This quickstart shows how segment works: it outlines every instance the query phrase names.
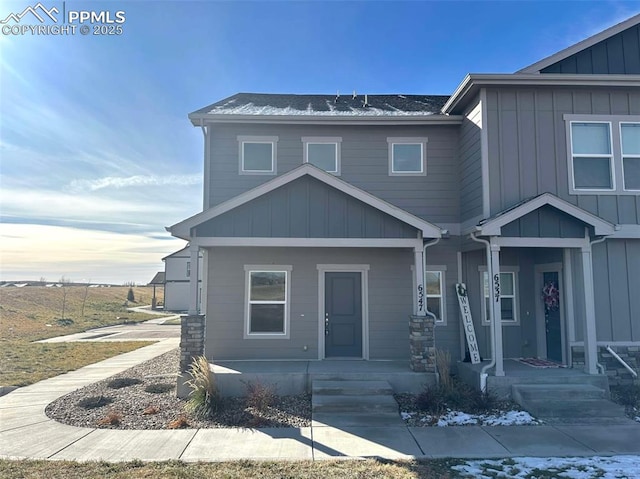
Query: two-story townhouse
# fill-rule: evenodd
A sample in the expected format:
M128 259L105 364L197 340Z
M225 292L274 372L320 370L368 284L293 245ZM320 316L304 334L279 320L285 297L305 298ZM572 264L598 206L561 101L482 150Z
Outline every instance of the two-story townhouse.
M456 283L465 283L481 357L491 358L476 369L496 379L506 374L509 358L534 357L583 368L591 376L600 373L598 354L611 345L634 363L640 352L640 14L601 33L514 74L467 76L451 97L415 95L298 95L238 94L190 114L193 125L202 128L205 144L203 212L169 228L173 235L189 241L192 264L202 251L204 304L206 308L204 352L211 361L234 360L416 359L409 343L408 316L434 318L436 348L450 350L454 361L463 360L467 348L459 314ZM189 313L197 319L197 284L192 281Z
M199 255L198 264L198 268L192 268L189 247L187 246L161 259L165 263L164 282L164 311L185 312L189 310L189 301L190 285L192 270L201 276L203 271L203 263L202 254ZM200 284L198 288L198 310L204 313L204 309L201 302L202 292L201 278L197 278Z

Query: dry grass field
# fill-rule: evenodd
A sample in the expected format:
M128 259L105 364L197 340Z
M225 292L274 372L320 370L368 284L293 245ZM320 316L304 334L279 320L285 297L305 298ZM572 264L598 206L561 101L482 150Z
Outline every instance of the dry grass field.
M93 328L124 323L128 321L137 322L150 319L150 315L128 312L126 308L150 304L153 292L150 287L133 287L136 302L127 302L128 287L90 288L79 286L51 287L28 286L20 288L9 287L0 289L0 385L22 386L75 369L149 344L145 342L98 343L32 343L37 340L84 331ZM162 289L158 288L155 295L161 300Z

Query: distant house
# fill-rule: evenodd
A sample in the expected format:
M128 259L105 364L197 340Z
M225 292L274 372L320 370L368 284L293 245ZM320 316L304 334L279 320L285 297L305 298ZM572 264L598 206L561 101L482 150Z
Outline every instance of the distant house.
M240 93L189 114L190 120L205 133L204 211L169 228L173 236L189 241L190 246L166 258L168 308L205 314L204 354L211 360L412 360L421 356L410 347L408 317L434 318L436 348L448 350L454 362L463 360L467 349L456 292L458 283L464 283L480 356L493 359L489 376L509 376L504 363L516 358L539 358L585 371L588 376L616 375L620 368L605 348L610 345L636 366L640 361L640 14L514 74L468 74L452 95L309 95ZM188 262L202 257L203 281L189 287Z
M198 271L202 272L202 266L199 268L192 268L190 255L188 246L163 258L165 264L164 281L164 307L165 311L186 312L189 308L189 285L191 278L192 270L196 275ZM198 303L200 306L201 290L201 286L198 289ZM198 278L198 282L201 283L201 278ZM200 255L200 261L202 261L202 255ZM199 311L202 308L198 306Z

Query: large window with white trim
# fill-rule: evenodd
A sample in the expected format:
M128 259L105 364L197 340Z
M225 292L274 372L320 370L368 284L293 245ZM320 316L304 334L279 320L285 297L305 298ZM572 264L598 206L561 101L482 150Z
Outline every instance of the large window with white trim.
M340 152L341 138L315 137L302 137L304 148L304 162L309 163L325 171L336 175L340 175Z
M519 324L518 305L518 297L517 299L518 286L517 267L502 267L499 276L499 295L502 323L505 324ZM491 319L490 308L490 289L495 287L493 280L490 281L488 273L485 267L480 270L483 302L483 324L488 325Z
M277 137L268 137L238 136L239 145L240 163L239 169L241 174L260 174L267 175L276 174L276 153Z
M289 337L289 296L291 266L245 266L246 276L246 303L245 326L245 337Z
M395 137L387 139L389 147L389 175L394 176L417 176L426 175L426 148L427 138L413 138Z
M574 194L637 194L640 189L640 116L606 115L564 115L567 122L569 181L570 192Z

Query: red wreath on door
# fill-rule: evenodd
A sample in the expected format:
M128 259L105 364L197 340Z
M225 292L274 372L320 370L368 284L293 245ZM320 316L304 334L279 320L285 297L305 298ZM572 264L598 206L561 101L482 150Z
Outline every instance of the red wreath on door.
M558 310L559 306L559 291L557 283L553 281L548 281L544 286L542 290L542 295L544 302L546 311L554 311Z

